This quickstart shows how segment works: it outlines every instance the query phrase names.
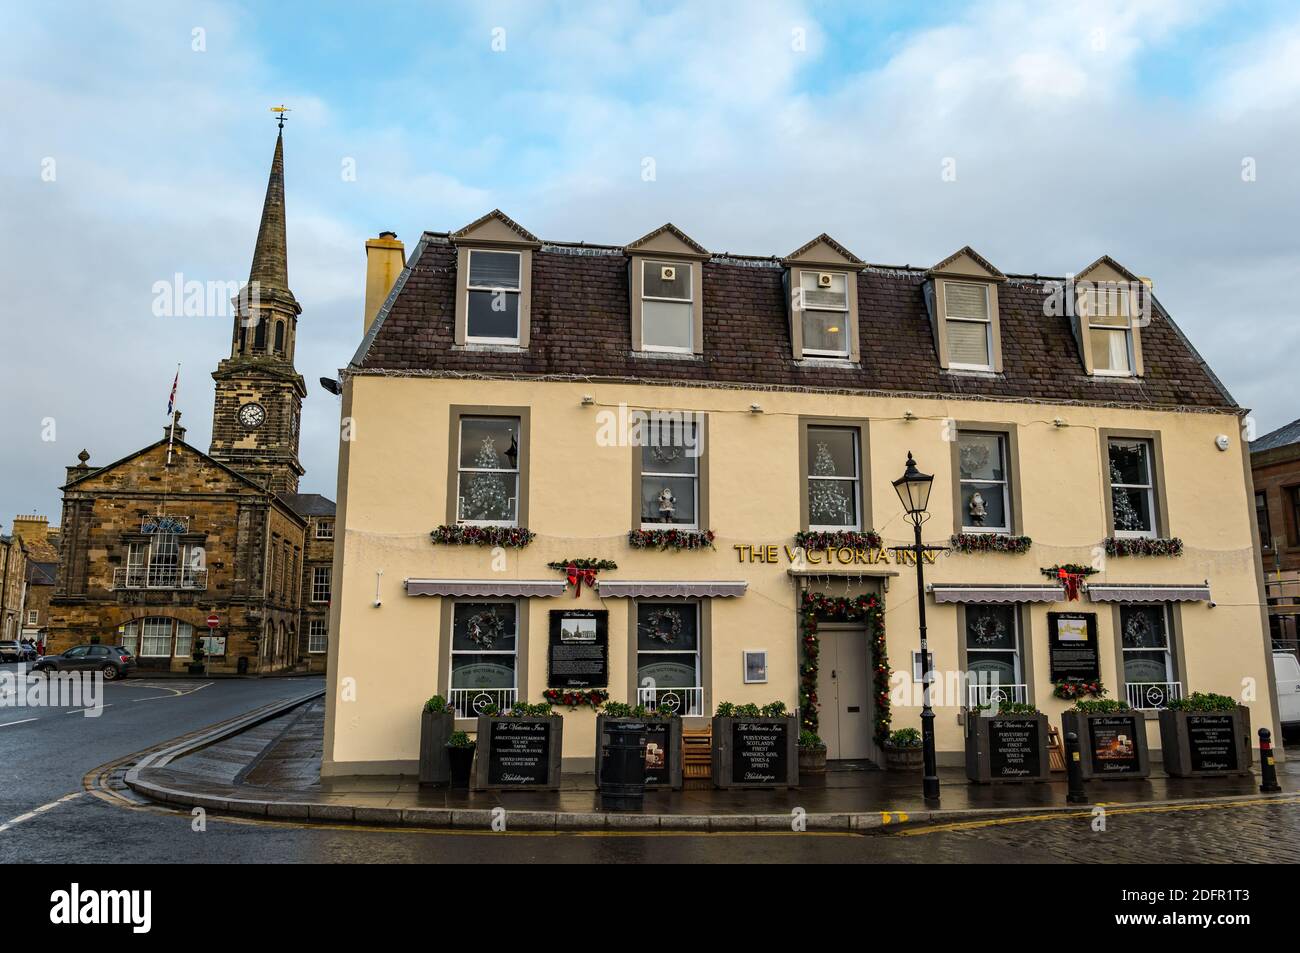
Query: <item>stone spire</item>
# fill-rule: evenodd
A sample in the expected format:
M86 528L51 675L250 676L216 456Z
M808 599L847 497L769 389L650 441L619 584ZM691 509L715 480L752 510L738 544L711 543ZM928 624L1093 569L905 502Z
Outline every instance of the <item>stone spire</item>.
M258 282L263 293L269 290L288 292L284 183L283 138L282 130L277 137L250 273L250 283Z

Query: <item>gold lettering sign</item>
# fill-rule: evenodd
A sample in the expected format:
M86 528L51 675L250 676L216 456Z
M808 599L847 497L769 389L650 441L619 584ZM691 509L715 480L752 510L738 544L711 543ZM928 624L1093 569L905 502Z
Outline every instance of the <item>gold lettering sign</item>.
M805 549L797 546L769 544L733 544L739 563L779 564L784 556L784 562L795 565L826 566L858 566L896 563L900 565L915 566L915 552L908 550L892 550L882 547L872 548L836 547L824 549ZM924 559L927 564L934 564L938 554L934 552L924 552Z

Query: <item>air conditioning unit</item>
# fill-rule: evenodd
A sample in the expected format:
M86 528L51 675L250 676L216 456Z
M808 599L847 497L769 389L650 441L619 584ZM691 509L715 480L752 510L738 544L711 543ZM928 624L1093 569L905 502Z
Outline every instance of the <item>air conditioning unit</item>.
M833 281L833 275L830 273L818 273L817 283L819 288L831 288Z
M661 266L661 280L665 282L671 282L676 280L676 270L674 266Z

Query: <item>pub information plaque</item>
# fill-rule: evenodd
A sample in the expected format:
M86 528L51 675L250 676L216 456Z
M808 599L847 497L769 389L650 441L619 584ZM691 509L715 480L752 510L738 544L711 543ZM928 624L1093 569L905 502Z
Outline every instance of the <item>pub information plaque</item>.
M608 644L608 612L603 610L551 610L550 615L550 629L548 651L548 687L563 689L583 689L609 687Z
M1064 679L1078 679L1086 681L1094 681L1100 679L1100 664L1095 613L1048 613L1050 674L1053 681Z
M551 726L544 721L517 721L493 719L490 724L489 762L488 783L492 785L545 785L549 783L550 743Z
M786 785L789 770L788 760L789 726L788 721L774 722L751 722L737 719L732 725L732 782L739 784L763 784Z
M1040 772L1039 721L1032 719L1003 720L994 718L989 720L988 729L990 776L995 779L1012 779L1022 777L1036 777Z
M1117 715L1106 717L1094 717L1087 719L1089 728L1093 771L1097 774L1133 774L1141 772L1137 739L1137 731L1146 729L1144 724L1140 730L1136 718L1131 715Z
M1227 714L1208 714L1204 715L1189 715L1186 720L1190 766L1193 771L1232 771L1238 769L1237 748L1234 717Z

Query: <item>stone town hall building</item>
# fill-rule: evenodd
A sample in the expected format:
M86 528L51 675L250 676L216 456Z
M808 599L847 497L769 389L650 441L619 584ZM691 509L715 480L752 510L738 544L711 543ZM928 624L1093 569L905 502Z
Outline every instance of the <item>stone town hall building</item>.
M137 656L142 671L184 671L192 661L195 639L204 638L209 672L263 673L325 669L335 508L332 500L298 491L303 469L298 456L301 404L308 391L293 362L300 308L288 284L282 134L277 139L249 279L252 292L239 297L229 353L213 373L216 389L211 445L206 453L188 443L184 426L166 427L156 442L105 466L92 466L86 450L68 470L64 487L59 581L51 602L48 651L59 652L82 643L123 644Z

